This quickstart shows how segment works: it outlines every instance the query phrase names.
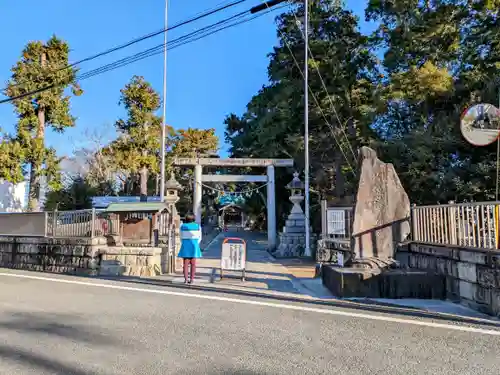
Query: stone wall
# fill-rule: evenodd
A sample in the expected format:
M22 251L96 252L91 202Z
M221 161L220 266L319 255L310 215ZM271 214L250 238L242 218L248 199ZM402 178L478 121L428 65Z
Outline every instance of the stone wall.
M0 267L70 274L102 276L152 276L164 273L173 272L175 267L174 248L169 252L168 247L132 247L108 246L106 238L102 237L92 238L56 238L34 237L12 237L0 236Z
M495 251L460 247L417 243L410 243L400 247L396 255L397 260L404 266L429 271L436 274L446 276L446 294L448 299L458 301L481 312L500 317L500 252Z
M0 266L3 267L50 272L97 275L100 257L97 250L99 246L106 243L105 238L83 239L67 239L36 237L10 237L2 236L0 239Z

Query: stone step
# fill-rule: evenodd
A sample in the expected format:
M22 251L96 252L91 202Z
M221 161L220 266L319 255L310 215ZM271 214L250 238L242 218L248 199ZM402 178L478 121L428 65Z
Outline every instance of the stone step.
M102 260L99 269L99 275L104 276L120 276L124 274L126 269L125 267L120 261L116 260Z

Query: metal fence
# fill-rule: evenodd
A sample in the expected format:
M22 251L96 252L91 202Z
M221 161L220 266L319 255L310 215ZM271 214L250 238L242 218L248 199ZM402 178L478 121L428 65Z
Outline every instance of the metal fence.
M488 249L498 249L498 232L499 212L500 202L465 203L457 204L451 203L444 205L422 206L412 206L412 238L414 241L447 245L445 244Z
M25 213L0 213L0 235L7 236L23 236L65 238L92 238L100 236L115 235L120 235L120 223L117 215L111 215L103 210L93 209L69 211L56 211ZM157 226L159 236L171 236L170 229L172 225L170 216L167 212L160 215ZM142 218L144 213L131 213L128 215L135 217Z

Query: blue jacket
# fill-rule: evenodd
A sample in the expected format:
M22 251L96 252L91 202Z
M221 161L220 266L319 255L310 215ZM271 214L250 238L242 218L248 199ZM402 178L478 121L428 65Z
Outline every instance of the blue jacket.
M177 257L186 258L201 258L202 255L201 250L199 245L202 237L202 233L200 225L194 222L182 224L180 228L181 247Z

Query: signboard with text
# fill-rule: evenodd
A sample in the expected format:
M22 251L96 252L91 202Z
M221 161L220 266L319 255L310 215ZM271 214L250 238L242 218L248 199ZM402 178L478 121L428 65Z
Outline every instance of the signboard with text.
M340 209L327 209L327 234L330 235L342 235L342 236L346 235L345 211L346 210Z
M242 271L242 281L245 277L246 257L246 243L243 239L239 238L230 237L223 240L221 255L220 274L222 280L224 270L231 271Z

